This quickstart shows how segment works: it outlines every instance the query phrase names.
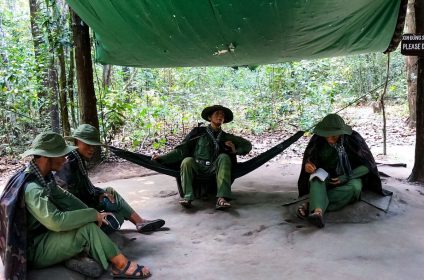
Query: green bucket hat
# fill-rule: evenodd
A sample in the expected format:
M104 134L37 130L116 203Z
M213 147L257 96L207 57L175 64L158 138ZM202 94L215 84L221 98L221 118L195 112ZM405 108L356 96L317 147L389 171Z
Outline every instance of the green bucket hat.
M103 145L100 141L100 134L98 130L93 126L88 124L80 124L74 131L72 135L73 136L66 136L65 139L69 141L73 141L77 139L89 145L97 146L102 145Z
M322 121L317 124L313 132L318 135L322 137L336 136L339 135L345 134L350 135L352 134L352 130L351 126L347 125L341 117L337 114L330 114L328 115L322 119Z
M221 105L214 105L212 106L207 107L202 111L201 115L204 120L209 121L211 120L207 119L216 111L220 110L224 111L225 116L224 123L227 123L232 121L233 119L233 114L231 110Z
M60 157L65 155L76 149L78 147L67 145L63 137L57 133L49 131L50 132L43 132L36 136L32 143L31 148L23 153L23 157L31 155L37 155L47 157Z

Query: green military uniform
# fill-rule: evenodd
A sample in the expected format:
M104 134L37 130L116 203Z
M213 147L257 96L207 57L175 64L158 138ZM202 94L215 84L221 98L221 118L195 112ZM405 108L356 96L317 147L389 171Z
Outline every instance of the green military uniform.
M181 161L181 181L184 193L184 198L190 200L194 200L193 189L193 179L196 174L216 174L217 190L217 197L224 197L230 199L232 198L231 189L231 172L232 162L230 156L225 153L216 154L215 145L210 134L205 133L196 139L186 141L167 154L158 158L162 163L169 164ZM232 141L236 148L236 155L242 155L246 154L251 150L252 146L250 142L244 138L227 133L222 131L220 142Z
M119 254L118 248L96 224L98 212L94 208L89 208L77 198L57 185L51 170L43 175L34 158L29 164L25 172L32 174L24 186L24 201L27 212L26 225L26 232L28 240L26 248L28 263L37 268L49 266L71 258L83 251L87 250L91 256L101 264L103 268L107 269L109 259ZM31 148L25 152L24 156L30 155L41 156L47 158L56 158L57 162L51 163L53 167L58 164L65 155L75 150L75 146L67 146L64 140L59 134L52 132L46 132L38 135L34 140Z
M359 200L363 188L383 194L381 183L373 156L363 138L349 126L345 124L344 120L338 114L329 114L314 128L314 134L305 150L303 159L301 172L298 182L299 196L303 196L309 193L309 210L306 205L301 205L298 210L298 216L303 217L308 217L309 221L319 227L324 227L324 221L323 216L326 211L337 210L355 201ZM328 178L323 181L313 173L307 173L320 168L328 172ZM308 171L305 169L308 164Z
M336 176L339 177L342 183L336 187L332 187L331 184L324 182L317 178L312 179L310 183L310 204L309 209L314 210L312 209L321 208L324 214L326 210L331 211L338 210L350 203L359 200L362 188L362 182L360 178L369 172L368 168L364 165L358 165L352 172L348 179L346 175ZM334 174L339 160L336 149L325 143L318 152L318 156L321 164L319 167L327 171L331 174ZM348 153L349 158L353 163L353 159L357 157L355 154Z
M108 266L108 259L119 254L118 248L96 224L97 209L89 208L73 195L57 186L54 180L44 186L38 181L33 181L28 183L25 188L25 203L29 214L27 219L28 233L28 262L35 267L44 267L61 262L70 258L85 250L89 250L89 254L101 264L105 270Z
M59 171L55 175L58 180L63 186L68 191L77 197L89 207L96 209L100 211L111 212L119 222L118 226L123 224L125 220L137 219L138 217L134 210L117 191L110 187L103 189L94 186L89 179L85 161L77 149L67 155L67 161ZM90 146L101 146L99 131L94 127L88 124L81 124L73 133L73 135L64 138L71 141L77 140ZM165 220L160 219L154 220L143 220L136 225L137 231L142 232L157 230L165 224ZM105 232L109 233L117 229L114 227L104 227ZM132 217L135 212L136 218ZM114 199L109 196L112 195Z
M88 176L85 164L78 152L79 151L72 151L68 156L68 160L64 165L60 171L55 174L55 176L65 183L63 187L68 191L84 202L87 206L100 211L112 212L121 225L123 224L125 220L129 220L130 216L134 211L130 205L120 196L120 194L111 187L103 189L93 186ZM114 209L107 209L101 202L99 198L101 194L106 192L112 194L115 202L113 205Z
M215 125L215 129L210 125L206 127L199 127L192 130L181 145L177 146L173 151L158 158L159 161L165 164L171 164L181 162L181 183L184 194L184 200L189 201L194 200L193 187L193 182L194 176L199 174L206 175L211 175L215 174L217 187L217 198L232 199L231 188L232 179L231 176L232 165L236 162L235 156L247 154L251 150L252 146L250 142L244 138L227 133L222 130L220 125ZM220 105L214 105L205 108L200 115L207 121L211 121L211 116L217 111L222 111L224 118L223 123L227 123L233 121L233 114L230 109ZM235 152L229 151L224 142L231 141L235 147Z

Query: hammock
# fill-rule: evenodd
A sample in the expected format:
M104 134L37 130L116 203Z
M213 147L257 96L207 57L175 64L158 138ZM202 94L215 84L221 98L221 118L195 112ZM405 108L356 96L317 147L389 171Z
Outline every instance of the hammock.
M282 152L291 145L299 139L304 133L304 131L299 131L293 135L289 138L268 150L257 156L245 162L237 163L233 170L232 174L233 180L237 178L245 175L256 169L261 166L268 161ZM113 153L119 157L127 160L131 162L157 172L177 178L178 182L180 178L180 166L171 166L165 165L153 160L151 160L151 156L141 154L128 151L118 148L111 146L108 147Z

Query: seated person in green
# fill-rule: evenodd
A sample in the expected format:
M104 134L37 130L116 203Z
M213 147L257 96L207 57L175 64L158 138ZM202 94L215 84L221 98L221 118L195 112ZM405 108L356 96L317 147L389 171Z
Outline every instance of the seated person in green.
M210 175L215 174L217 186L217 196L216 209L223 209L228 208L232 205L227 201L232 200L231 187L232 156L235 160L235 155L245 155L251 150L252 146L250 142L243 138L224 132L221 127L223 123L227 123L233 121L233 114L231 110L220 105L216 105L204 108L201 117L211 123L202 130L194 129L185 139L185 140L172 151L164 155L160 156L155 155L153 159L165 164L169 164L181 162L181 182L184 194L184 198L180 200L180 204L185 207L191 207L191 203L194 199L193 188L193 179L195 175L200 174Z
M31 148L25 152L24 156L34 155L33 159L29 164L25 171L31 175L24 185L24 199L27 212L27 231L28 235L27 259L29 264L36 268L47 267L71 258L84 251L97 261L106 270L109 262L112 263L112 273L114 277L125 277L131 275L139 279L150 277L149 269L128 260L106 234L98 227L107 220L107 212L99 213L96 209L88 207L73 195L57 185L52 172L59 170L66 161L65 156L77 147L67 146L64 139L59 134L52 132L46 132L38 135L34 140Z
M348 204L359 200L361 193L363 187L379 193L383 192L377 168L373 157L364 139L348 125L346 125L343 119L337 114L329 114L314 128L314 135L311 139L304 153L302 168L298 183L299 193L300 197L309 193L309 202L300 205L297 211L297 215L301 218L307 218L313 224L320 228L324 227L324 215L326 211L334 211L340 209Z
M68 154L67 158L68 160L60 171L56 173L59 183L67 190L84 202L88 206L100 211L112 212L121 226L125 220L129 220L135 225L138 232L145 232L157 230L165 224L165 221L161 219L151 220L146 220L140 217L128 204L113 188L109 187L104 190L96 187L92 184L88 176L86 167L85 160L89 160L93 157L96 146L100 146L100 134L96 128L88 124L82 124L74 131L72 136L64 138L73 141L77 149Z

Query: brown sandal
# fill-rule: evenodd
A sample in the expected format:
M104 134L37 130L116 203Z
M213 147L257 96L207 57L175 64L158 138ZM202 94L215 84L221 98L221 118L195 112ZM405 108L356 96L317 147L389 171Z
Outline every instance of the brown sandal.
M192 207L191 200L184 199L180 199L179 202L179 204L185 208L190 208Z
M309 202L306 202L299 205L296 211L296 216L301 219L304 219L308 217L309 213Z
M216 210L226 209L231 207L231 204L224 199L226 198L220 197L217 199L216 206Z

